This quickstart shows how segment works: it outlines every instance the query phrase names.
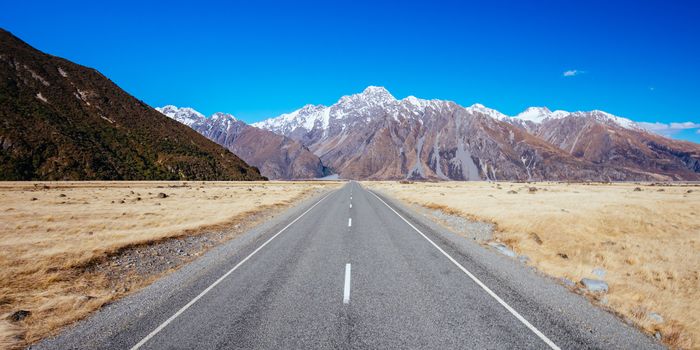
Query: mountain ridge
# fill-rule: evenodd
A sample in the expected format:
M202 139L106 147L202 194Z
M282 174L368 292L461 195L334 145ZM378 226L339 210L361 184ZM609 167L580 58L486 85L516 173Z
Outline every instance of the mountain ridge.
M247 163L257 167L263 176L273 179L287 180L294 179L310 179L319 178L327 175L326 170L319 158L299 142L285 136L251 126L227 113L217 112L208 117L190 107L177 107L173 105L154 108L165 115L190 127L204 136L229 150L241 158Z
M203 137L189 128L166 117L124 91L98 71L37 50L5 30L0 29L0 162L0 179L7 180L264 180L256 168L251 167L229 151Z
M383 87L370 86L361 93L342 97L332 106L307 105L295 111L252 124L299 141L320 157L324 164L344 177L358 179L392 179L409 178L467 180L487 179L526 180L599 180L603 181L664 180L700 180L697 169L700 156L700 145L675 141L649 132L631 120L597 110L582 112L551 111L545 107L530 107L514 118L479 104L463 107L451 101L421 99L411 96L398 101ZM576 145L589 145L588 153ZM570 140L561 143L558 139Z

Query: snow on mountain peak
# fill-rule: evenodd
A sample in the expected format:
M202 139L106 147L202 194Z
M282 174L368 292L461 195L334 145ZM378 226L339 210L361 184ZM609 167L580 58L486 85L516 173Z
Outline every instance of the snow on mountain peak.
M492 118L499 120L505 120L509 117L504 114L498 111L484 106L484 105L477 103L476 103L465 109L470 112L475 112L486 115Z
M201 113L189 107L177 107L173 105L167 105L163 107L156 107L155 109L168 117L188 126L191 127L204 124L209 125L210 128L217 124L223 129L227 129L239 120L232 115L227 113L218 112L214 113L211 117L207 118Z
M168 117L188 126L191 126L195 123L205 118L205 116L192 108L188 107L177 107L173 105L167 105L163 107L156 107L155 109Z
M215 112L211 117L212 120L220 120L224 119L234 121L234 122L238 120L237 118L236 118L231 114L220 112Z
M570 114L568 112L560 110L553 111L553 112L546 107L530 107L525 110L513 118L525 121L529 121L537 124L549 118L557 119L562 118Z
M599 110L592 110L594 111L586 112L596 118L598 121L607 122L612 122L623 127L628 129L632 129L643 130L643 128L637 123L627 118L616 116L612 114ZM583 112L577 112L576 115L577 115Z
M383 87L373 86L369 86L364 89L362 93L344 96L339 100L337 104L344 105L351 107L362 107L359 105L378 106L383 106L390 103L396 102L396 100L392 94Z
M385 96L387 96L393 99L393 97L386 88L378 86L367 86L369 87L365 88L361 94L364 95Z

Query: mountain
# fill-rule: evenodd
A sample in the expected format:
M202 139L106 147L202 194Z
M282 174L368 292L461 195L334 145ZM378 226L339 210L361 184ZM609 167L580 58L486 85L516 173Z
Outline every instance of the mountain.
M700 145L672 140L648 133L629 120L598 111L572 113L561 111L552 112L545 108L531 108L513 118L479 104L464 108L450 101L421 99L411 96L397 101L385 88L370 86L361 93L343 97L331 106L307 105L296 111L260 122L252 125L298 140L320 157L323 164L344 178L361 179L399 179L404 178L470 180L486 179L495 180L700 180L698 165Z
M226 113L216 113L209 118L191 108L180 108L170 105L156 109L167 116L190 127L211 140L225 147L248 163L260 168L261 174L271 179L309 179L323 177L325 169L319 158L310 151L300 142L273 132L251 126Z
M7 180L191 180L258 180L263 178L255 168L249 166L232 153L181 124L171 120L125 92L97 71L38 51L6 31L0 30L0 180Z
M700 145L688 142L673 140L645 131L640 125L626 118L618 117L602 111L580 112L571 113L562 111L550 112L545 108L539 108L540 114L533 113L532 108L523 113L530 112L528 118L524 118L522 113L511 120L514 124L524 128L534 135L558 147L576 158L607 166L613 166L639 170L649 173L661 175L671 179L681 179L690 180L697 179L700 168Z

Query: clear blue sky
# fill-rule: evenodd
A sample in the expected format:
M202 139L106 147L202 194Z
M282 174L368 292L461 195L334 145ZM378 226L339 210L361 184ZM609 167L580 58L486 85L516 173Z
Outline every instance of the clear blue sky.
M0 25L39 49L97 69L132 94L153 106L168 104L193 107L208 115L216 111L230 112L249 123L296 109L307 103L332 104L342 95L361 91L367 85L383 85L398 98L409 96L449 99L466 106L477 102L513 115L529 106L544 105L554 109L579 110L601 109L642 122L700 122L700 3L691 1L512 1L490 1L481 3L424 1L419 3L363 1L273 2L268 1L216 2L202 0L190 2L171 1L159 3L141 0L112 2L90 1L5 1L0 12ZM676 137L700 141L697 127L667 131ZM573 76L564 76L565 71L577 71Z

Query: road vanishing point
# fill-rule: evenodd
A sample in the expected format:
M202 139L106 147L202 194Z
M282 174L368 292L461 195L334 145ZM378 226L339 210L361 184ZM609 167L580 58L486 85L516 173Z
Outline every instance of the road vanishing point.
M356 182L350 182L341 188L310 199L241 236L210 251L200 258L138 292L108 306L59 334L31 347L38 349L474 349L652 349L662 347L652 339L531 268L452 233L385 195L368 190Z

